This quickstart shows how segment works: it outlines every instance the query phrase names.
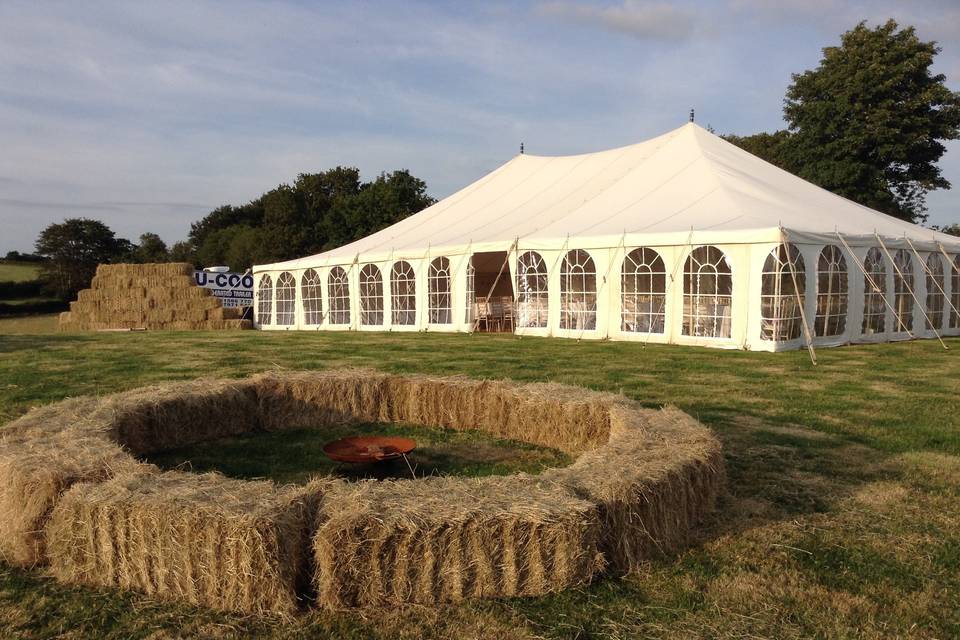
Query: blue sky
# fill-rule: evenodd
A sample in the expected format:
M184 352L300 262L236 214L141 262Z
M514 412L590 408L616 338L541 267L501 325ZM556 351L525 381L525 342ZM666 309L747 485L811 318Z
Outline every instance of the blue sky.
M823 47L837 43L840 34L863 19L875 24L890 17L917 27L921 38L938 40L943 48L935 68L960 90L960 6L953 0L854 2L831 0L644 2L638 0L451 3L62 2L4 2L0 6L0 252L32 249L36 236L48 223L76 216L99 218L130 240L152 230L169 242L185 238L190 223L221 203L243 203L297 174L342 165L358 166L366 178L388 169L407 168L427 182L432 196L443 197L510 159L524 140L529 153L549 155L590 151L637 142L683 124L692 105L700 123L723 133L750 133L782 127L782 99L791 74L816 66ZM940 165L956 189L929 196L931 223L960 222L960 143L953 142Z

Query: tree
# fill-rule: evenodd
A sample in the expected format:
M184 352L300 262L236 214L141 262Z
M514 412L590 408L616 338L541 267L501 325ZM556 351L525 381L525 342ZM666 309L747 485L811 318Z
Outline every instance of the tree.
M940 50L934 42L921 42L912 26L901 29L891 20L871 30L862 22L842 36L840 46L825 48L818 68L795 75L784 102L784 114L791 132L782 146L782 162L800 176L834 192L865 205L909 221L925 220L925 196L930 190L951 188L936 164L946 150L942 142L960 137L960 95L946 87L944 74L931 74L933 59Z
M764 132L752 135L744 136L729 134L722 136L724 139L756 156L781 168L789 170L785 164L783 153L784 145L791 135L787 130L779 130L772 134Z
M954 224L938 226L934 225L932 229L946 234L960 237L960 223L954 223Z
M192 244L188 241L178 241L172 245L169 251L169 257L171 262L187 262L197 265L196 251Z
M299 174L292 185L282 184L242 207L223 205L192 225L188 242L171 250L171 255L176 253L199 265L228 265L235 269L245 269L253 264L296 258L340 246L383 228L421 210L435 201L426 193L426 184L406 170L383 173L370 182L362 182L358 168L338 166L327 171Z
M81 289L88 286L99 264L113 262L130 252L132 245L126 240L117 238L112 230L100 221L82 218L73 218L58 224L52 224L42 231L35 245L36 252L49 259L41 268L41 276L52 293L64 299L70 299Z
M139 245L133 250L133 258L136 263L157 263L169 261L170 257L166 243L157 234L148 232L141 235L139 241Z
M191 224L188 240L196 250L202 246L208 235L215 231L235 225L261 226L263 222L263 209L258 199L245 205L237 207L226 205L219 207L197 222Z

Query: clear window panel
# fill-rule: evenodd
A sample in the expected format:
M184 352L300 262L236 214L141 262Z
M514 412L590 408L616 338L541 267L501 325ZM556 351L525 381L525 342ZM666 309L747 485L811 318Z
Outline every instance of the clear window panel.
M881 249L874 247L868 250L863 264L864 270L864 303L862 329L864 335L882 334L886 329L885 323L886 309L885 299L888 297L886 264Z
M684 297L682 334L690 336L716 338L730 338L732 329L732 270L728 258L719 248L712 246L702 246L694 249L685 261L684 270Z
M446 257L438 257L431 261L428 272L428 323L433 324L450 324L452 320L452 312L450 262Z
M339 325L350 324L350 296L348 274L342 267L337 266L332 268L328 276L328 303L330 308L329 317L331 324Z
M951 297L952 307L950 311L950 319L949 328L960 328L960 255L953 257L951 264Z
M311 268L306 270L301 278L301 296L304 318L304 324L309 325L320 325L323 321L322 288L322 281L317 271Z
M360 270L359 279L360 321L363 326L376 326L383 325L384 319L384 296L382 275L380 270L376 265L368 264Z
M393 266L391 272L391 320L394 325L407 326L416 325L416 289L415 274L411 265L406 261L396 261Z
M827 245L820 253L817 268L817 312L815 322L815 336L832 336L841 335L845 332L848 301L848 281L847 262L840 248L834 245Z
M650 248L637 248L628 253L624 259L621 271L621 330L628 332L663 334L665 329L666 283L666 274L664 262L658 252Z
M788 341L797 339L802 336L803 326L802 306L805 300L806 272L804 260L796 246L792 244L782 244L771 251L765 260L761 278L761 340L770 341Z
M517 258L517 325L521 327L534 328L548 326L548 277L546 265L541 255L534 251L526 251Z
M258 297L257 318L259 325L268 325L272 324L273 288L273 282L270 275L265 274L261 278L258 287Z
M282 326L289 326L295 324L295 308L296 282L294 276L288 272L282 272L277 280L276 289L276 324Z
M596 272L594 261L587 251L579 249L569 251L565 256L561 268L561 305L560 328L583 331L596 329L596 307L597 303Z
M945 305L944 293L945 287L943 263L939 254L931 253L926 260L926 316L926 330L936 329L940 330L943 326L943 313Z
M894 297L893 304L895 315L895 331L902 332L913 331L913 317L914 305L912 292L915 284L914 279L913 263L910 254L904 249L899 249L894 255Z

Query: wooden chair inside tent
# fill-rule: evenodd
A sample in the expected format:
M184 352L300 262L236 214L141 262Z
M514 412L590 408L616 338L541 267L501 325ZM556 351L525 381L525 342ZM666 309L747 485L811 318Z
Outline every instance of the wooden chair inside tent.
M476 309L476 320L478 329L482 326L484 331L490 331L490 326L494 319L492 313L491 305L487 298L483 297L477 297L475 305Z
M496 327L496 331L499 332L502 330L503 314L503 306L501 300L497 297L493 297L489 301L491 318Z
M501 299L501 304L503 312L502 315L502 327L505 331L508 324L512 333L515 329L515 319L514 302L511 296L503 296Z

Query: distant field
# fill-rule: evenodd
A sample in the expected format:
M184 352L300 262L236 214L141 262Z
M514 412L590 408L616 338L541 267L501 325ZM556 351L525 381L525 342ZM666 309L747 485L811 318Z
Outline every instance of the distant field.
M369 612L314 612L288 620L230 615L114 590L62 586L37 571L22 571L0 564L0 637L23 638L469 638L612 640L635 638L960 638L960 339L948 339L949 352L931 340L818 350L819 366L813 368L804 351L771 354L669 346L484 335L270 332L173 332L13 335L0 323L0 425L35 406L82 394L104 394L155 382L209 376L238 377L269 369L319 369L341 366L368 366L388 371L559 382L621 392L649 406L674 404L711 427L723 443L730 490L694 545L683 553L655 558L635 576L599 580L595 584L538 599L469 602L458 605ZM253 466L273 457L272 473L301 473L314 442L279 438L261 440L262 456L246 441L205 448L172 453L171 465L188 460L241 475L266 473Z
M0 318L0 335L27 334L36 334L53 333L57 331L58 314L32 315L31 316Z
M40 267L36 263L22 262L12 262L0 261L0 282L10 281L17 282L21 282L34 280L39 277Z

